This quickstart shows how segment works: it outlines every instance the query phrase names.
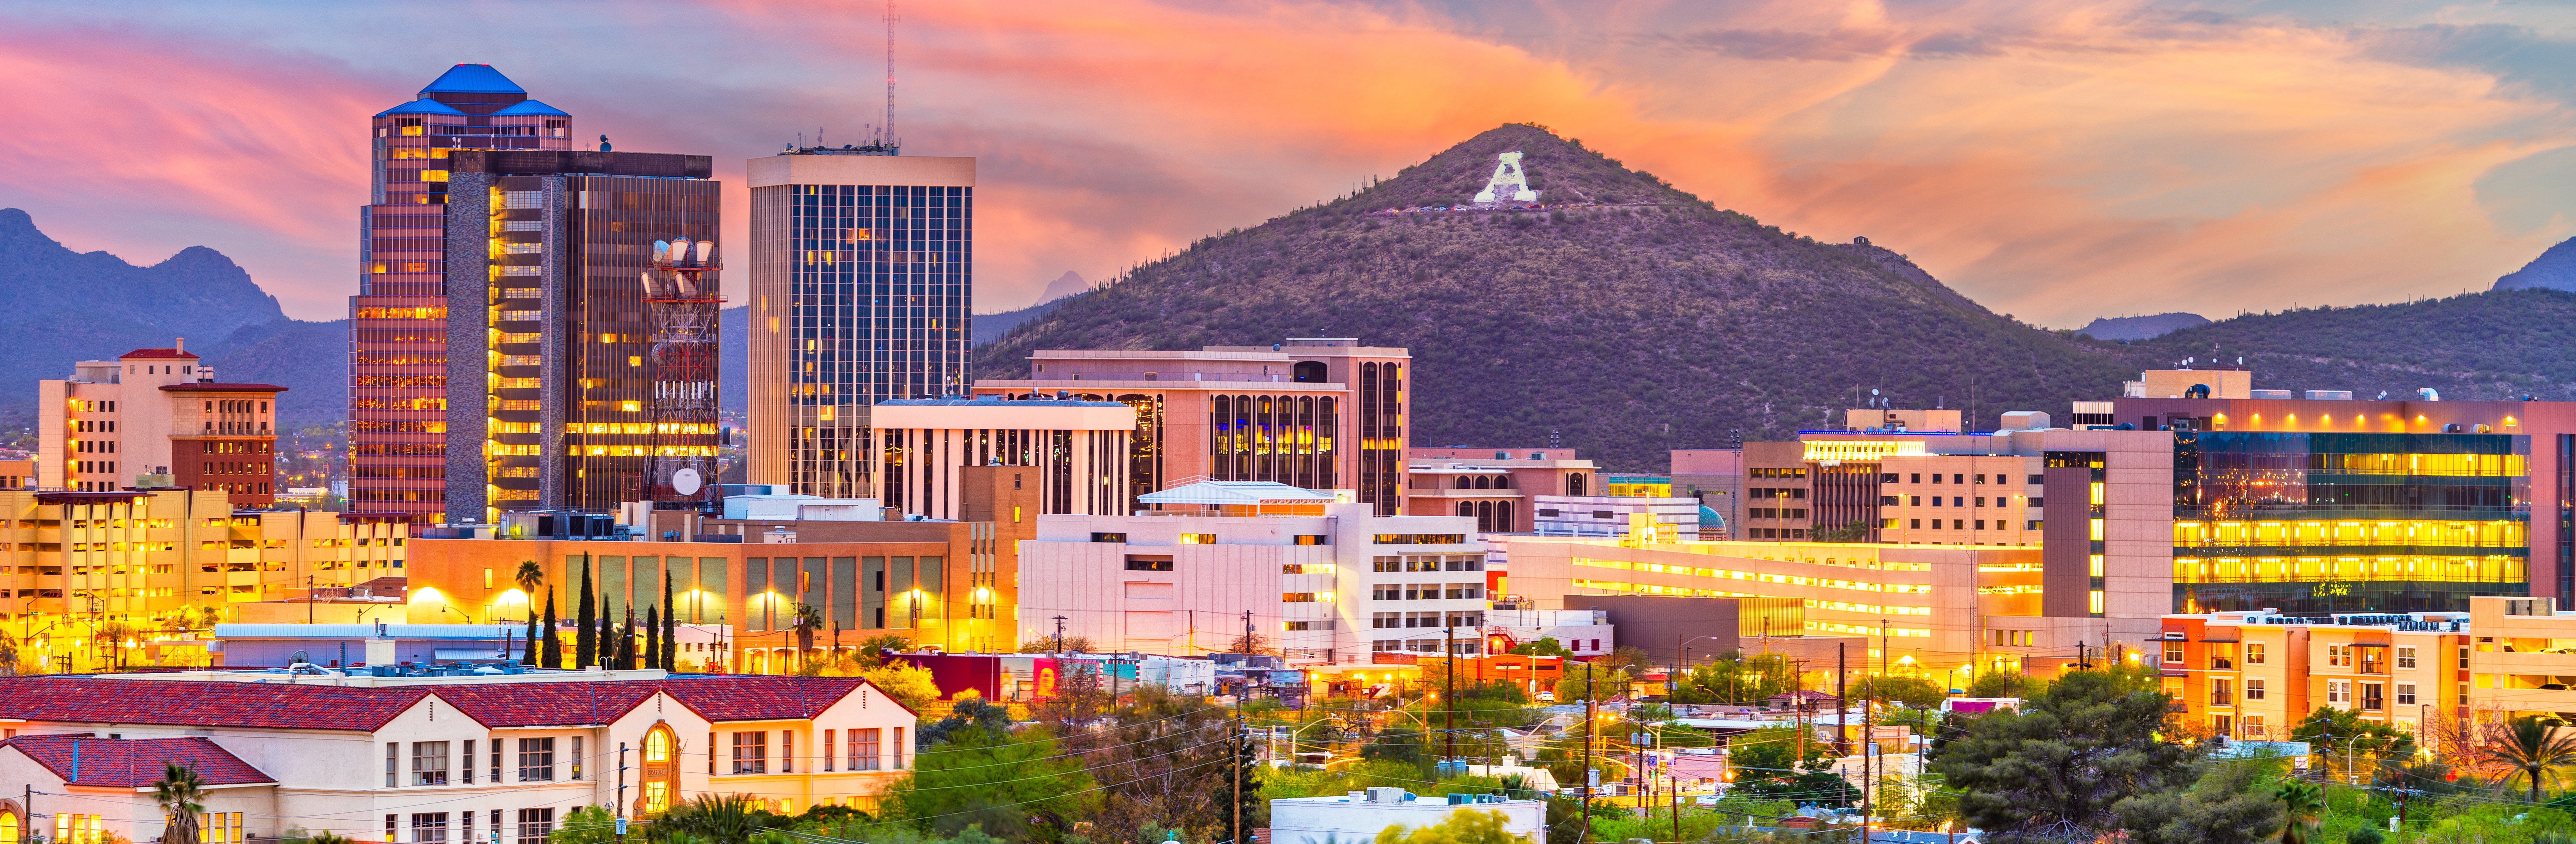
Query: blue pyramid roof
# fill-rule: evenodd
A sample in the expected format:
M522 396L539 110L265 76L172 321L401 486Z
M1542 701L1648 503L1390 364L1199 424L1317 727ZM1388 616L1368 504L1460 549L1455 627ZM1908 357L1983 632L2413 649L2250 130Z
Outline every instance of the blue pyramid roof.
M376 117L401 114L465 115L462 111L430 99L423 98L402 104L378 113Z
M494 112L492 116L527 116L536 115L569 117L568 113L535 100L530 99L506 107Z
M421 94L440 93L514 93L525 94L524 90L492 67L484 64L457 64L421 90Z

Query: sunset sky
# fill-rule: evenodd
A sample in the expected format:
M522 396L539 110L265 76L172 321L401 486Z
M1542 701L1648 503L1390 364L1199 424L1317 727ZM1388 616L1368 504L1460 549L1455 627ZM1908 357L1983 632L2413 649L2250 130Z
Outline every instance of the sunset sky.
M2576 231L2576 7L2566 2L1992 2L1360 3L945 0L900 8L896 128L910 154L978 156L977 310L1015 309L1067 269L1095 279L1203 236L1340 194L1503 122L1539 122L1716 203L1825 241L1869 236L1993 309L2057 328L2100 317L2186 310L2213 317L2300 305L2388 302L2481 289ZM0 3L0 206L24 208L58 241L148 264L195 244L232 255L297 318L338 319L355 284L357 209L367 201L367 121L458 62L487 62L573 118L577 138L609 134L620 150L712 154L728 187L727 241L744 242L743 163L799 138L854 141L882 117L882 3L630 3Z

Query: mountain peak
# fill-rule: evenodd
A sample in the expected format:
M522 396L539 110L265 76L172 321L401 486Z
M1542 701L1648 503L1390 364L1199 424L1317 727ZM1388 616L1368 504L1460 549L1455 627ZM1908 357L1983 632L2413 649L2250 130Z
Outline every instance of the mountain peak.
M1618 161L1535 124L1514 123L1487 130L1367 188L1348 201L1367 211L1388 208L1455 206L1469 203L1496 173L1500 154L1519 151L1521 168L1542 205L1570 204L1697 203L1698 199L1647 173L1631 170Z
M2571 238L2553 246L2522 268L2499 278L2492 289L2499 290L2542 288L2576 291L2576 238Z

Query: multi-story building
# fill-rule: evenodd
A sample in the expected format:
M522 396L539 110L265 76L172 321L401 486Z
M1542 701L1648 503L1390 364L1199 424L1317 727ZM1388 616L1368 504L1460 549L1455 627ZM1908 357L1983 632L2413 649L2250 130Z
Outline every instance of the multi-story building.
M613 805L622 818L647 819L703 795L747 794L769 811L793 815L813 806L865 807L911 768L915 713L860 678L675 675L646 671L386 676L333 672L292 678L281 671L225 671L0 679L0 718L9 719L8 739L0 740L0 772L43 795L31 807L12 800L0 805L0 825L66 842L152 839L165 823L151 791L167 764L193 765L208 782L201 825L207 841L238 842L329 832L348 839L426 844L495 841L541 844L574 810Z
M1121 515L1132 508L1126 478L1129 439L1136 425L1133 407L1119 402L1055 401L1001 401L996 395L969 399L901 399L878 402L873 409L873 439L883 452L880 492L883 506L933 519L956 519L962 507L960 476L979 466L1027 467L1023 482L1035 484L1041 514Z
M1045 394L1128 403L1138 410L1137 432L1131 440L1128 482L1133 497L1194 479L1274 482L1309 490L1347 489L1382 516L1402 513L1409 395L1404 386L1409 359L1406 349L1360 346L1355 338L1291 338L1268 347L1207 347L1200 351L1040 351L1033 354L1028 379L977 381L975 392L1023 398Z
M2473 725L2576 710L2576 692L2567 691L2565 677L2576 676L2576 655L2559 646L2576 636L2576 614L2561 614L2550 598L2473 596L2464 611L2296 615L2265 609L2168 616L2163 620L2162 665L2167 692L2186 707L2189 717L2216 734L2252 739L2281 739L2318 707L2335 708L2418 735L2418 744L2433 749L2470 736Z
M1741 636L1748 652L1759 635L1765 649L1818 656L1797 639L1841 639L1859 644L1849 654L1865 668L1952 676L1960 684L1977 671L2019 672L2074 655L2079 644L2098 652L2108 642L2128 642L2131 649L2159 634L2160 606L2138 615L2062 614L2047 609L2063 586L2052 587L2040 548L1950 545L1897 545L1868 543L1659 541L1520 537L1510 543L1510 587L1513 597L1533 601L1539 610L1588 609L1587 596L1634 595L1791 600L1785 615L1765 603L1760 631L1739 631L1735 617L1708 631L1722 638ZM2084 581L2077 580L2072 600L2080 606L2088 597Z
M731 625L740 672L779 673L792 669L794 654L807 646L821 653L843 653L872 636L896 633L921 646L957 651L1015 650L1021 541L1035 536L1041 490L1032 468L983 466L959 470L959 521L835 521L788 518L703 519L696 535L735 541L644 541L609 539L513 539L486 528L437 528L411 543L411 600L441 602L474 619L526 620L532 605L540 616L551 595L558 621L568 624L578 605L586 570L600 612L611 618L678 615L682 623ZM531 595L514 582L521 561L536 561L544 574L538 593ZM813 623L798 630L799 607L811 608ZM673 602L663 604L666 583Z
M1586 536L1617 537L1641 529L1670 532L1672 538L1697 539L1718 538L1703 535L1703 517L1712 514L1695 498L1618 495L1572 496L1538 495L1530 502L1535 512L1531 531L1540 536Z
M1572 449L1498 449L1453 447L1449 448L1410 448L1406 453L1405 515L1451 515L1476 517L1480 532L1524 533L1535 529L1530 495L1598 495L1597 466L1590 460L1578 458Z
M807 494L841 498L876 497L878 451L868 408L881 400L959 396L969 391L970 370L975 158L902 156L893 144L875 143L864 146L787 148L782 154L749 160L752 253L748 480Z
M303 621L310 607L282 603L321 590L342 589L403 574L408 532L400 517L301 511L235 511L222 491L153 489L83 492L0 490L0 569L0 604L23 661L48 670L93 670L105 666L148 663L148 640L205 628L213 620L241 617L255 608ZM106 643L94 634L115 625L128 631L122 643Z
M1272 482L1200 482L1142 496L1138 502L1158 508L1129 516L1040 516L1035 539L1021 544L1023 641L1055 635L1056 627L1114 649L1185 655L1226 651L1248 631L1295 662L1365 662L1370 652L1478 653L1485 596L1484 546L1474 538L1475 519L1457 516L1378 516L1373 506L1339 501L1333 496Z
M350 500L352 510L401 514L419 521L434 522L444 513L447 378L449 222L447 216L449 153L455 150L571 150L570 115L528 97L526 91L486 64L459 64L422 89L416 99L376 114L371 120L371 200L361 210L358 293L350 298ZM484 220L475 219L471 250L485 249Z
M79 361L71 378L39 381L39 455L36 487L105 492L141 486L210 490L226 493L234 505L261 506L274 501L277 398L287 387L265 384L220 382L180 341L175 347L135 349L112 361Z
M712 241L720 229L721 191L707 156L610 151L604 142L600 151L454 151L449 154L447 224L444 513L447 522L495 521L503 511L572 509L603 513L629 501L701 500L713 484L718 443L715 307L721 288Z
M2354 400L2321 390L2294 400L2285 391L2248 391L2280 398L2124 398L2111 403L2110 423L2162 431L2174 439L2169 505L2173 513L2174 612L2276 608L2292 614L2466 610L2468 597L2483 595L2570 596L2576 592L2576 437L2576 403L2527 401Z
M1747 505L1744 494L1747 487L1744 466L1744 451L1739 448L1674 450L1670 454L1669 476L1675 494L1697 498L1718 517L1703 524L1703 538L1744 538L1748 535L1743 527Z

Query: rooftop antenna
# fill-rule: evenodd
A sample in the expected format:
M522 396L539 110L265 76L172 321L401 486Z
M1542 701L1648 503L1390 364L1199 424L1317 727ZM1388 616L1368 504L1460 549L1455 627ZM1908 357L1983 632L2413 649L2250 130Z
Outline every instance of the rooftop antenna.
M886 34L886 101L884 113L883 136L885 145L892 146L895 142L895 137L892 133L892 117L894 109L896 80L894 67L895 25L897 19L894 0L887 0L884 15Z

